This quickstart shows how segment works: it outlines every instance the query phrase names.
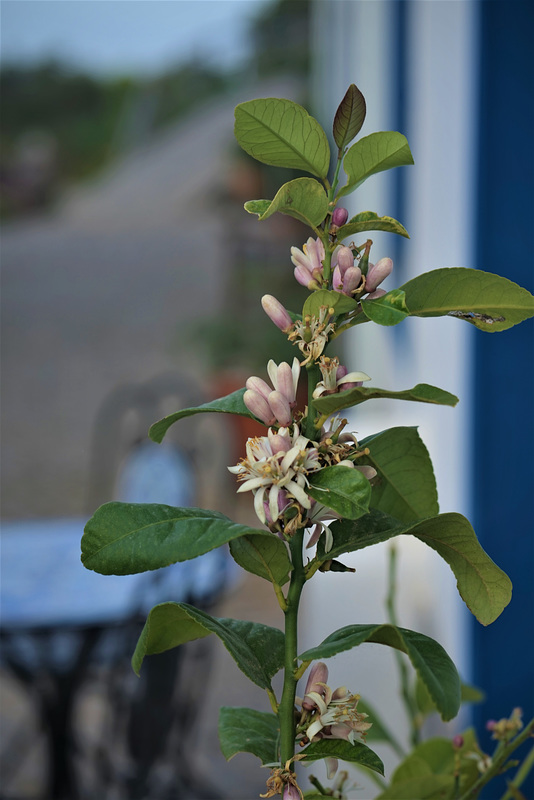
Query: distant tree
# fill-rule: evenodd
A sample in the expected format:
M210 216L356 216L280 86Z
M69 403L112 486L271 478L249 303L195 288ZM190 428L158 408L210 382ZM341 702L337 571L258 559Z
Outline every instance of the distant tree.
M311 0L277 0L262 11L253 23L251 33L254 44L254 54L253 59L259 76L283 72L304 75L309 72L310 62Z

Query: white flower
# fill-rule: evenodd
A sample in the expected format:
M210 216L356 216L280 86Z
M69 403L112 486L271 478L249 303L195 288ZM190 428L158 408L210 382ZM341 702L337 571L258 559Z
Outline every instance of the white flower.
M345 366L340 366L339 358L335 357L331 358L322 355L318 362L323 380L318 382L313 392L313 398L316 399L324 394L332 394L359 386L363 381L367 381L371 379L366 373L360 372L348 372Z
M282 427L276 433L270 428L267 437L258 437L248 440L246 446L246 456L238 465L228 468L242 483L237 492L253 491L254 497L254 506L256 514L263 524L268 524L265 506L267 502L271 524L275 523L281 514L280 505L285 509L284 503L279 503L279 496L282 491L284 500L294 500L305 510L311 508L311 500L304 489L308 483L307 475L321 468L318 451L307 438L301 435L298 427L295 423L292 434L289 429Z

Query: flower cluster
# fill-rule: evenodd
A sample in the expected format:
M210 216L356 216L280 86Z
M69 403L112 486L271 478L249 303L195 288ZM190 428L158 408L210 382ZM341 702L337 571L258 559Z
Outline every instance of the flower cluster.
M377 472L369 466L355 467L354 460L364 454L353 435L341 433L347 421L334 419L328 428L320 430L319 416L313 434L316 441L303 435L299 427L303 419L309 432L313 408L296 411L296 396L301 366L317 364L322 378L313 388L312 399L352 389L371 379L364 372L351 372L334 357L326 357L323 352L335 328L335 308L321 305L315 314L305 314L302 320L293 315L272 295L262 297L262 307L270 318L301 351L303 359L294 358L292 364L269 361L267 368L271 385L256 375L247 379L243 400L248 410L269 428L266 436L249 439L246 446L246 455L236 466L228 467L241 483L238 492L253 491L254 508L259 520L277 534L291 536L298 528L314 527L307 547L315 545L325 531L325 551L331 550L332 538L323 521L338 518L338 513L308 496L309 475L325 467L337 465L359 469L371 480ZM301 250L292 246L291 255L296 279L311 290L319 289L323 283L323 264L325 257L325 246L320 238L314 239L310 237ZM339 246L332 253L333 281L348 294L367 285L361 269L355 266L353 252L349 247ZM344 224L345 214L337 214L335 225ZM381 277L373 272L375 282Z
M322 532L326 532L325 551L330 551L332 544L332 536L322 521L339 518L336 512L309 497L306 491L309 475L327 466L344 466L360 470L369 480L376 476L376 470L369 466L358 466L353 463L354 459L368 454L369 450L360 450L355 435L342 432L347 422L336 417L331 420L328 429L323 428L318 442L313 441L301 434L299 427L295 422L292 427L268 428L267 436L248 439L246 446L246 455L236 466L227 467L241 483L237 493L252 491L254 496L254 508L259 520L273 532L292 535L297 528L316 526L307 547L316 544Z
M302 251L296 247L291 247L291 260L295 267L294 274L297 282L311 290L320 289L323 276L323 262L325 258L325 249L322 242L318 237L315 241L311 236L304 245Z
M331 257L332 279L331 288L350 297L356 294L359 298L364 294L368 295L367 299L375 299L386 293L378 287L393 270L393 262L391 258L382 258L375 264L369 264L365 275L362 270L356 262L354 252L349 246L339 245L334 250ZM320 238L314 239L310 237L304 245L302 250L296 247L291 247L291 260L294 265L294 276L299 283L312 291L322 288L326 288L324 276L325 247ZM345 213L337 217L339 221L343 220ZM334 211L345 211L343 208Z
M492 738L499 741L506 741L521 730L523 726L522 719L522 708L514 708L510 717L508 718L503 718L497 721L493 720L489 720L486 724L486 729L492 732Z
M301 435L298 425L294 424L292 433L288 427L279 428L277 432L270 428L266 437L258 437L248 440L246 446L246 457L242 459L238 465L228 468L242 483L237 492L254 491L254 508L259 520L273 530L280 530L278 522L284 515L285 511L293 504L297 510L311 508L311 500L304 489L308 482L307 475L322 468L318 452L309 439Z
M267 370L274 388L270 387L263 379L252 375L246 382L246 390L243 397L243 401L251 413L267 425L289 426L292 421L292 410L296 404L296 394L300 371L299 360L295 358L291 367L287 362L282 362L278 365L271 359L268 364Z
M357 291L360 286L362 279L362 270L357 266L355 266L355 260L351 249L345 246L341 246L333 253L332 262L334 266L332 278L332 288L336 291L350 296Z
M358 741L363 742L372 723L367 722L368 715L357 711L360 696L351 694L346 687L340 687L333 691L327 684L328 676L328 668L324 663L318 662L313 665L308 678L303 699L299 700L302 710L298 730L305 745L309 741L317 741L323 738L342 739L353 744ZM337 770L337 759L327 759L330 778Z

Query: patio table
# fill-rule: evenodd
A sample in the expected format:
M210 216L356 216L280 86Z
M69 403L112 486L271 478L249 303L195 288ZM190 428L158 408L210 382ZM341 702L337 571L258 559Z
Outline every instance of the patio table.
M112 663L118 654L123 659L131 657L131 647L148 611L155 603L169 600L193 602L205 606L220 591L226 580L227 554L221 550L213 551L192 562L179 563L158 571L126 576L103 576L84 568L80 560L80 541L86 519L72 518L3 522L1 540L2 553L1 614L0 632L3 662L24 685L33 699L47 740L49 759L49 771L46 797L52 800L73 800L81 795L77 786L73 761L75 746L73 715L77 693L85 680L90 663ZM132 637L132 623L136 631Z

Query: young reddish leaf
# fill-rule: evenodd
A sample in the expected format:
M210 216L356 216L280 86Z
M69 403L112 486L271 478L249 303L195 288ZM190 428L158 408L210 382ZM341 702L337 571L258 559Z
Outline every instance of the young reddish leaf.
M333 125L333 133L334 139L341 153L348 143L357 135L361 128L365 119L366 113L366 103L363 95L355 85L351 83L336 112Z

